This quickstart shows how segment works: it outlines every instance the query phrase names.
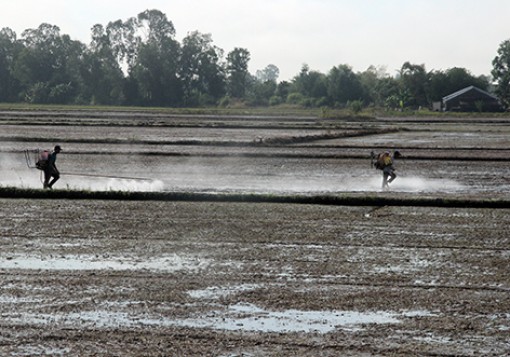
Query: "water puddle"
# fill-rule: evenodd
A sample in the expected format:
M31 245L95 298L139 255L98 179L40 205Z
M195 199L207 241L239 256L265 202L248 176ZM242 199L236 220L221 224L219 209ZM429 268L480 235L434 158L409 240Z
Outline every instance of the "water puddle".
M72 271L108 270L119 271L145 270L167 272L172 272L182 270L195 270L205 268L209 263L209 261L196 256L182 256L176 254L166 256L154 257L149 260L144 260L140 258L118 257L111 257L106 259L93 256L72 255L63 257L55 257L51 258L43 257L14 257L4 258L0 260L0 269L44 270L57 271L65 270Z
M176 325L184 327L205 328L233 331L276 332L276 333L309 332L327 333L339 329L354 331L362 329L362 325L369 324L393 324L401 322L395 315L387 312L326 311L305 311L297 310L269 311L252 304L241 303L229 306L226 311L214 311L208 316L197 318L192 318L175 321Z
M156 328L173 327L202 328L216 330L275 333L293 333L298 332L313 333L327 333L340 329L351 331L361 331L369 324L398 324L405 315L382 311L370 312L344 311L309 311L293 310L273 311L267 310L246 302L228 306L225 310L209 310L206 315L180 319L172 319L159 316L134 315L127 312L119 312L103 310L77 312L65 314L47 314L19 313L10 316L6 314L3 317L4 321L17 324L54 325L77 328L137 328L152 327ZM412 316L418 316L414 312Z
M127 301L104 302L92 311L75 311L67 313L58 312L53 314L16 311L10 314L2 314L3 320L16 324L51 325L56 325L60 327L85 328L155 328L174 327L197 328L228 331L272 333L327 333L341 329L347 331L359 331L365 329L370 325L379 324L399 324L406 318L436 316L429 312L422 310L404 311L400 313L383 311L345 311L333 310L311 311L292 309L274 311L267 309L248 302L239 302L231 305L221 303L222 299L230 295L258 289L264 287L257 284L242 284L230 286L215 286L204 289L188 291L188 295L197 301L187 304L191 312L185 318L165 317L165 311L172 311L171 304L160 310L161 314L156 315L151 313L134 313L134 308L140 302ZM14 300L12 296L0 296L0 302L11 303L21 303Z
M188 295L193 298L198 299L206 299L213 300L228 296L232 294L248 291L252 291L264 287L257 284L245 284L241 285L228 287L210 287L205 289L188 291Z
M327 333L339 329L354 331L361 330L364 324L393 324L402 322L399 317L431 316L428 311L407 311L401 315L384 311L368 312L327 310L323 311L303 311L294 309L279 311L272 311L264 309L250 303L239 303L229 306L224 310L215 310L199 318L190 318L177 321L176 325L184 327L207 328L234 331L238 330L245 331L270 332L312 332ZM244 284L231 286L213 286L205 289L188 291L188 295L196 299L204 299L218 300L229 295L259 289L261 285L253 284Z

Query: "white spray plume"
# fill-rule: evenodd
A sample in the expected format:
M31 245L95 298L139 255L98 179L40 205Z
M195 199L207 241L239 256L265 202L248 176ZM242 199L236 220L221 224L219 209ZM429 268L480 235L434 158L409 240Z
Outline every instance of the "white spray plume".
M313 173L297 175L292 173L292 169L279 173L265 175L255 171L253 175L245 173L240 176L238 172L231 170L225 171L218 169L219 165L211 165L204 167L192 162L180 162L171 176L165 176L166 185L161 179L140 179L78 176L67 176L63 173L60 180L55 184L54 189L70 189L100 191L130 191L147 192L164 191L168 186L175 190L198 191L208 190L222 191L294 193L323 192L368 192L381 191L382 175L356 175L356 172L338 175L318 173L314 175ZM0 186L4 186L27 188L42 188L43 171L27 168L22 155L4 154L0 156ZM391 192L460 192L469 188L453 180L399 175L390 186ZM227 162L227 167L235 167L234 162Z

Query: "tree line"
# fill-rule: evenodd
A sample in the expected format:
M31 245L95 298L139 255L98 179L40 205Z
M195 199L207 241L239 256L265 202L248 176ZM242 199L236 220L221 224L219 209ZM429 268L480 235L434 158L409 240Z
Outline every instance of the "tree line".
M467 86L474 85L484 90L495 91L506 104L510 104L510 41L503 42L494 61L492 74L497 86L493 88L489 76L474 76L466 69L457 67L442 71L426 71L425 65L406 62L393 77L381 69L372 66L363 72L355 73L349 65L343 64L333 67L327 74L312 70L305 64L291 81L278 81L279 68L271 63L253 75L248 72L250 52L243 48L235 48L227 54L213 43L211 35L193 31L180 42L176 40L174 24L160 10L147 10L129 19L110 22L105 26L97 24L91 28L91 43L86 45L61 33L58 26L43 23L38 28L24 30L19 39L14 31L8 28L0 29L0 102L14 102L64 104L189 107L227 105L237 102L253 106L277 105L285 103L310 107L324 107L371 106L391 108L405 108L430 107L432 102Z

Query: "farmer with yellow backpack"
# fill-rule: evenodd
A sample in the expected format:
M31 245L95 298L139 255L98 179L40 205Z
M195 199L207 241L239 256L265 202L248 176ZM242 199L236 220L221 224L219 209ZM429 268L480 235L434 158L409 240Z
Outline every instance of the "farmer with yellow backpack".
M389 183L393 182L397 176L395 172L395 168L393 167L394 159L402 157L401 153L397 150L391 155L390 151L386 151L382 153L376 154L372 151L371 154L372 164L375 168L383 171L383 175L382 188L384 190L389 190Z

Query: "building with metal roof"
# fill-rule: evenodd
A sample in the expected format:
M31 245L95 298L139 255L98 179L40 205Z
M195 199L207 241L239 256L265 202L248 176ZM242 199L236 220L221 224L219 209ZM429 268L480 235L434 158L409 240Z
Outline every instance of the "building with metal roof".
M499 98L488 92L474 86L469 86L442 98L442 106L444 111L472 112L476 111L481 112L498 112L503 111L503 107L500 102Z

